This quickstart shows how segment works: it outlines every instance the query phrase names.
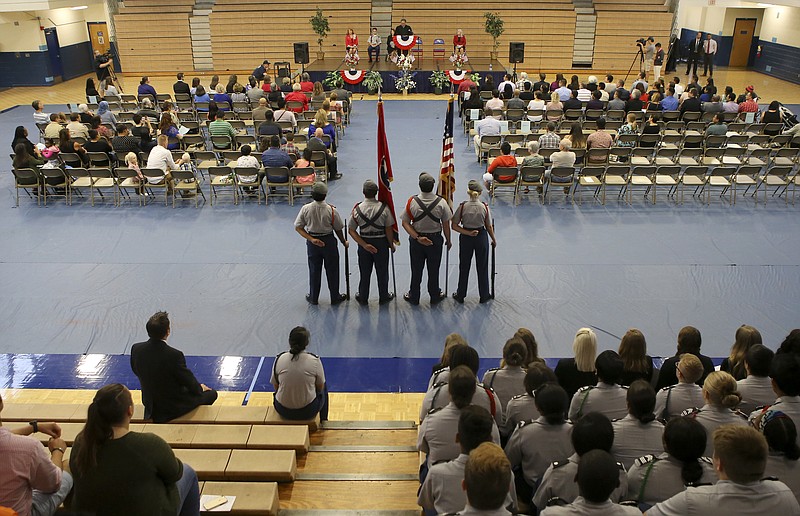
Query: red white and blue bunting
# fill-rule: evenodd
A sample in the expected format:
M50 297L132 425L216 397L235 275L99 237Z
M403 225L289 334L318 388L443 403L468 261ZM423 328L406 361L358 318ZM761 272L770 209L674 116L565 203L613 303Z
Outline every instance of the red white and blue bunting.
M342 70L341 73L343 79L346 83L355 85L361 83L365 76L366 72L363 70Z
M458 85L469 77L467 76L472 72L464 70L449 70L447 73L449 78L452 83Z
M416 43L416 37L418 37L414 35L402 36L394 35L394 42L396 47L402 50L410 50Z

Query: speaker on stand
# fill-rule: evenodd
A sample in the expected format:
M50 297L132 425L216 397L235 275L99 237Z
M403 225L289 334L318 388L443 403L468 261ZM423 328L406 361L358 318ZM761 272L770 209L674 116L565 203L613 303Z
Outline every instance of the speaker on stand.
M509 42L509 62L514 65L513 74L513 81L516 82L517 78L516 67L517 63L524 63L524 52L525 42Z
M304 65L309 63L309 46L308 42L297 42L293 43L294 59L295 64L301 64L301 69L304 74Z

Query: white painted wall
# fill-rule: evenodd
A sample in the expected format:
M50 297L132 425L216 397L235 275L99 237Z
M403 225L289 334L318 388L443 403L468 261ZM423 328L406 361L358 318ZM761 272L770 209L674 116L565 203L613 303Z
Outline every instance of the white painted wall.
M762 25L761 38L766 41L772 41L772 38L776 38L777 43L796 47L800 47L800 9L792 7L783 7L777 6L765 9Z
M42 21L42 25L46 27L56 27L60 46L64 47L88 41L89 37L84 14L88 10L54 9L56 10L37 11L36 15L40 17Z
M36 52L40 51L40 46L45 45L44 33L40 30L40 23L36 18L29 13L4 13L0 14L0 52Z
M755 3L749 3L732 0L718 0L714 6L709 6L707 0L702 2L698 0L681 0L677 14L678 28L685 28L697 31L708 32L718 36L732 36L736 18L753 18L757 19L755 34L759 36L765 11L765 7L757 7ZM794 10L797 8L783 7L784 10Z

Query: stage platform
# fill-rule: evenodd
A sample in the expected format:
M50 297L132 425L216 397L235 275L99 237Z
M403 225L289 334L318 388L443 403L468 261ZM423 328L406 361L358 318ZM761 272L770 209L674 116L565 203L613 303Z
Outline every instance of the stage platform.
M434 93L434 88L429 79L432 73L437 70L447 71L455 69L447 57L434 59L431 55L415 60L414 77L417 87L413 92L420 93ZM395 77L401 72L397 66L382 55L378 61L370 63L365 54L355 69L367 71L375 70L381 73L383 80L383 86L382 91L388 93L397 93L395 86ZM502 82L506 69L502 62L485 58L470 59L469 66L464 68L471 72L480 73L482 77L491 74L496 84ZM314 61L305 67L305 71L309 73L312 81L323 81L330 71L345 69L344 59L328 59ZM355 93L367 93L367 89L361 84L347 86L347 88Z

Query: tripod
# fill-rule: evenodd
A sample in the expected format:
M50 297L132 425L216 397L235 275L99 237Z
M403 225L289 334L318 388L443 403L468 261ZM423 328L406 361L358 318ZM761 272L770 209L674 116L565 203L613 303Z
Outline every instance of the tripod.
M112 83L116 83L117 86L120 94L124 93L122 85L115 72L113 68L113 64L112 66L107 67L109 73L109 77L112 82Z
M638 57L640 64L640 71L644 70L643 69L644 63L644 57L645 59L643 48L641 44L637 44L638 48L637 54L634 57L628 71L623 79L627 83L629 76L636 62Z

